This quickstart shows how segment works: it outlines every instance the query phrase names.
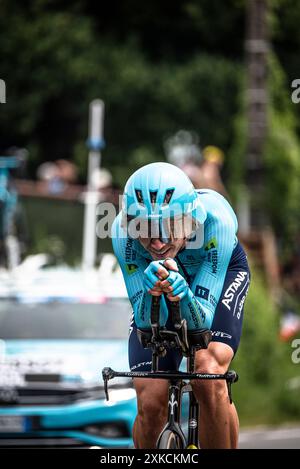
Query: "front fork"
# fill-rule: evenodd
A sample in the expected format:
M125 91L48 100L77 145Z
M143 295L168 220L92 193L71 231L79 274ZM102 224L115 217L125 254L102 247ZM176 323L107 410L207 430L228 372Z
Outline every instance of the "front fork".
M187 449L199 449L199 405L193 392L192 387L189 393L189 410L188 433L188 442ZM187 360L187 368L189 372L193 373L195 369L195 354L196 350L192 347L190 355Z
M168 407L168 418L167 423L162 432L162 433L166 430L171 430L178 435L182 442L182 448L195 449L199 448L199 438L198 434L199 424L199 405L192 390L189 393L189 411L188 434L188 443L186 443L186 439L180 425L181 407L182 389L185 384L180 381L172 381L169 388Z
M199 423L199 405L197 401L193 392L194 391L189 391L189 409L188 432L188 442L187 449L195 449L199 448L199 427L198 429Z
M176 381L172 379L169 387L168 406L168 418L167 423L163 429L160 435L159 440L163 433L167 430L174 432L182 442L182 448L186 448L186 440L183 432L180 425L181 400L182 390L183 384L181 380Z

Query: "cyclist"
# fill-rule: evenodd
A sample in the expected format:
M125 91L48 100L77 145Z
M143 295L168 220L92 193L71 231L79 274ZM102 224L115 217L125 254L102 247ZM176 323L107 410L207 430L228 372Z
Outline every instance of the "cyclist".
M169 301L180 301L182 317L186 319L188 328L192 333L204 328L211 329L213 337L208 349L196 351L195 368L197 372L212 373L225 373L238 347L241 335L244 304L250 281L250 274L246 255L236 236L238 226L236 217L228 202L219 194L211 190L195 190L191 182L182 170L168 163L152 163L139 169L130 177L125 186L122 210L116 218L112 227L113 248L120 264L133 310L129 339L129 363L132 371L149 371L151 367L151 350L143 348L137 339L137 328L150 329L150 308L152 296L162 295L160 315L161 326L169 327L165 295ZM238 440L238 417L234 404L230 404L225 381L213 381L192 382L194 392L200 404L200 440L202 448L236 448ZM158 436L166 421L168 383L163 380L149 380L140 378L133 381L137 393L138 413L133 430L135 448L154 448ZM177 370L182 359L180 352L172 349L160 362L160 370Z

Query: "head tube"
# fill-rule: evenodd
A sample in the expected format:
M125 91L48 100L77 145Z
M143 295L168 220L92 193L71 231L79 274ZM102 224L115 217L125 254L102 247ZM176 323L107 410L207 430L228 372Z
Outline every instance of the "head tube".
M196 220L190 215L180 214L175 216L165 217L156 217L145 219L131 216L123 217L122 223L122 227L127 230L129 237L134 239L143 238L147 239L154 238L158 238L165 243L169 243L174 239L183 239L188 238L196 231L198 224Z

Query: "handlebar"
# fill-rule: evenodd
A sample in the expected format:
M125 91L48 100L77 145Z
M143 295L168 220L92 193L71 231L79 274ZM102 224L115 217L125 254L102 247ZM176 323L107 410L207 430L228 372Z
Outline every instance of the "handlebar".
M231 385L238 381L238 374L234 370L230 370L224 374L195 373L182 372L180 371L174 372L164 371L134 372L130 371L126 372L118 372L108 367L102 369L102 376L104 383L104 387L106 398L109 401L108 390L108 381L116 377L138 378L155 379L180 380L198 380L202 379L207 380L226 380L228 388L229 398L230 396L230 402L232 402L231 391Z
M152 327L159 327L159 320L160 310L161 296L154 296L152 297L151 308L151 323Z
M188 356L189 352L189 346L187 336L187 327L185 319L181 319L180 302L173 302L169 301L166 295L164 295L170 315L171 321L176 331L166 331L166 329L160 327L160 320L159 322L160 312L161 296L153 296L151 304L151 321L152 335L151 339L147 338L145 339L148 344L143 343L143 346L150 347L152 350L152 370L156 371L158 367L158 357L162 357L166 355L167 348L173 348L175 347L180 349L184 356Z
M236 372L231 370L223 374L194 373L194 357L196 348L207 348L211 338L211 333L207 330L204 331L204 336L200 338L200 346L196 344L189 344L187 332L187 327L186 320L181 318L180 302L171 302L165 297L170 315L171 321L176 331L169 331L159 325L161 296L153 296L151 307L151 318L152 336L151 331L145 332L138 330L138 336L143 348L152 348L152 371L148 372L118 372L108 367L102 369L102 375L106 399L109 400L108 389L108 381L116 377L139 378L176 380L196 380L200 379L211 380L221 379L226 380L230 402L232 402L231 385L239 380ZM177 371L173 372L167 371L158 371L158 358L166 355L167 348L176 348L180 349L183 355L187 357L190 363L189 372L185 372Z

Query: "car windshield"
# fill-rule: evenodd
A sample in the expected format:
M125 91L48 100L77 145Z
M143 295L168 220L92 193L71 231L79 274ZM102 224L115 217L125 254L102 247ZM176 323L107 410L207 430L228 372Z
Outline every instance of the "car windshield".
M100 304L88 303L67 303L60 301L53 301L45 303L23 303L11 300L0 300L0 339L126 339L128 336L128 332L131 309L129 302L125 299L110 299Z

